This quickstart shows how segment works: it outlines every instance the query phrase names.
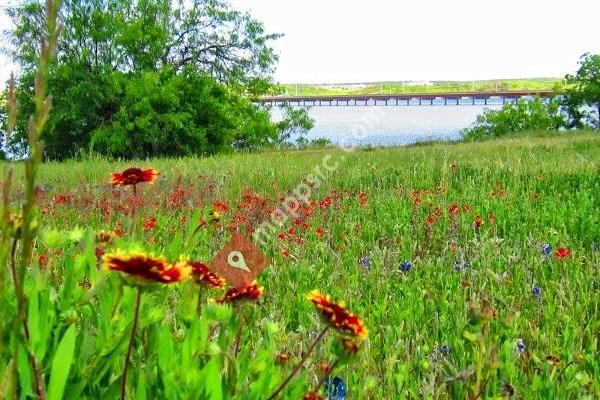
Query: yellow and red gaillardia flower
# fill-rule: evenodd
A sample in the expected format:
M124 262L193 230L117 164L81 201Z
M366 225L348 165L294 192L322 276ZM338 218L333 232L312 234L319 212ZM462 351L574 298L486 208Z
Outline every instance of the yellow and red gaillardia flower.
M157 257L151 254L145 254L136 252L128 253L121 251L116 251L118 252L105 254L103 257L104 264L107 269L124 273L129 275L145 283L156 282L168 284L180 282L188 278L191 273L191 268L186 260L180 260L174 264L170 263L164 256Z
M200 262L191 262L192 274L194 281L198 284L203 284L209 287L218 288L223 288L225 285L225 280L214 272L210 271L208 267L204 263Z
M114 235L110 232L108 232L103 230L99 230L95 235L95 240L97 244L106 245L106 244L110 244L114 239Z
M139 168L133 167L135 168L129 168L122 172L117 172L112 174L111 184L114 186L135 185L142 183L146 183L153 184L160 174L155 170L151 168L143 170Z
M256 301L260 297L263 292L263 288L257 285L256 280L254 282L236 287L232 288L227 291L222 299L218 300L218 303L222 304L226 302L234 302L244 300Z
M314 290L308 294L307 299L313 303L322 313L325 318L331 325L337 329L362 339L366 338L367 334L367 329L362 322L359 317L347 311L343 303L336 304L331 301L329 296L323 295L318 290Z
M357 344L352 340L347 338L343 338L342 341L342 346L346 353L350 355L355 355L358 351L359 349Z

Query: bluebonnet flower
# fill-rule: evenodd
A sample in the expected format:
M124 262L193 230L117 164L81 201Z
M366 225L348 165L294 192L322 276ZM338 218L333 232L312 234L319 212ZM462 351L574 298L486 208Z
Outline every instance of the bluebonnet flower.
M361 257L359 260L359 264L364 267L369 268L373 265L372 264L370 258L366 257Z
M446 344L440 347L440 352L445 356L449 356L451 354L451 350L449 346L449 345Z
M409 272L412 266L411 262L409 260L405 260L401 263L400 268L402 272Z
M522 338L518 338L515 345L515 351L518 355L522 355L526 350L526 348L527 348L523 339Z
M550 244L546 243L544 243L541 247L541 251L543 255L547 256L551 256L552 254L552 247Z
M591 251L594 252L598 252L599 248L598 244L594 242L591 245Z
M538 298L541 297L542 291L541 287L537 285L534 285L532 288L532 294L536 297Z
M346 386L342 378L337 376L332 379L328 377L323 381L324 390L328 400L345 400L347 391L346 390Z
M459 272L470 267L470 265L469 261L461 262L457 261L454 265L454 269L458 272Z

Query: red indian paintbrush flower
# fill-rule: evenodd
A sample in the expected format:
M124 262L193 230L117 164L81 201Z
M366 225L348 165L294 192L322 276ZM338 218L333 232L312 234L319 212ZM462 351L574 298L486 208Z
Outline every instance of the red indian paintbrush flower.
M555 257L558 259L565 259L570 257L570 252L568 248L564 247L560 247L556 250L555 255Z
M129 168L122 172L113 173L112 176L111 183L113 186L136 185L140 183L146 183L153 184L154 182L160 174L155 170L151 168L144 170L135 167L133 168Z
M313 303L322 313L326 320L337 329L345 332L362 339L366 338L367 334L367 329L359 318L345 309L344 303L337 304L332 302L328 296L322 295L318 290L314 290L308 294L307 299Z
M227 291L222 299L218 300L218 303L222 304L225 302L234 302L244 300L256 300L260 297L263 292L263 288L257 285L256 280L250 284L241 285L235 288L232 288Z
M118 252L105 254L103 257L104 264L107 269L120 272L125 273L144 282L176 283L186 279L191 274L191 268L186 260L181 260L174 264L170 264L164 256L156 257L151 254L146 254L134 252L128 253L121 251L116 251Z
M142 224L144 231L150 231L155 229L157 224L156 218L154 217L147 217L146 219L145 217Z
M482 226L483 222L481 215L477 214L474 220L474 227L476 228L480 228Z
M217 274L209 270L207 266L201 262L191 262L192 272L192 276L195 282L199 284L203 284L209 287L218 288L223 288L225 285L225 280L217 275Z
M449 209L449 213L453 215L455 215L460 211L460 207L456 203L452 203Z

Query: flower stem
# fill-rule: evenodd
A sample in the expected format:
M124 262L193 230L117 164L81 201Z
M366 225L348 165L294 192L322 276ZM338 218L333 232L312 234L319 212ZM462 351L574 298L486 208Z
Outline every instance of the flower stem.
M131 223L129 235L132 238L135 232L136 218L137 196L137 188L135 184L133 186L133 198L131 202Z
M25 344L25 348L27 355L33 374L36 394L40 400L45 400L45 395L42 378L36 362L34 354L29 350ZM21 283L18 278L17 273L16 256L18 240L13 238L13 243L11 249L11 255L10 262L12 275L16 292L19 293L25 293L21 289ZM29 328L27 319L24 315L20 316L23 329L23 335L25 343L29 343L30 337ZM25 297L24 296L17 296L18 305L19 309L24 308Z
M203 291L203 287L201 285L198 290L198 299L197 303L196 312L197 316L200 317L202 306Z
M308 357L312 352L316 346L321 340L323 338L329 327L326 326L319 334L301 360L292 371L288 377L284 380L271 396L269 396L267 400L271 400L276 398L283 390L291 380L299 371L304 365Z
M138 323L140 306L141 302L142 288L137 289L135 304L134 317L131 335L126 356L122 376L123 376L121 390L121 400L125 400L126 392L127 372L129 367L131 354L136 333Z
M241 312L240 311L241 307L237 306L239 307L236 307L237 314L240 321L240 325L236 336L235 343L234 351L234 355L236 358L238 357L242 332L244 326L244 322L245 322Z

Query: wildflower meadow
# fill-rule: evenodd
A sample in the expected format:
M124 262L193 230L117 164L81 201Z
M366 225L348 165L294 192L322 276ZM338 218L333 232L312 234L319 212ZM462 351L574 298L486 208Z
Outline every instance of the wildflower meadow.
M28 300L24 313L29 336L12 352L20 325L9 318L3 319L3 393L17 392L20 398L35 396L38 385L48 398L237 398L241 399L298 398L598 398L599 392L598 332L598 268L600 260L599 136L584 132L575 134L535 135L470 144L412 146L404 149L299 151L172 160L161 159L122 163L98 159L41 164L35 188L35 237L23 279L23 294ZM270 262L254 281L235 288L209 268L210 263L236 232L255 242ZM16 168L10 192L4 181L5 207L12 209L24 199L21 168ZM18 308L9 268L2 279L3 307L16 315ZM15 209L11 221L13 250L21 247L19 232L23 223Z
M308 399L600 399L599 319L600 209L600 135L592 131L536 132L476 143L419 144L404 148L344 148L226 154L208 157L113 161L96 155L60 162L43 162L43 130L53 106L47 83L60 31L59 1L49 0L33 91L33 112L27 125L26 159L2 162L0 232L0 399L67 399ZM15 127L19 110L13 80L8 93L7 135Z

